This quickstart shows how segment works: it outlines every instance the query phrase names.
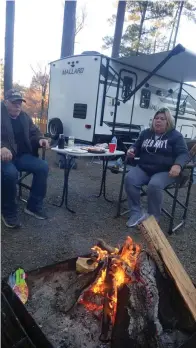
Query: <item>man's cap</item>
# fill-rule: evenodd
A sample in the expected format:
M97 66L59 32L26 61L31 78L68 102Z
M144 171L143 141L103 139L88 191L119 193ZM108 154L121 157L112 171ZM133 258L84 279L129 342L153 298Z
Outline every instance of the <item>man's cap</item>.
M24 100L23 97L20 91L19 91L15 89L11 89L9 90L5 93L5 100L8 100L12 102L13 101L20 100L24 102L26 102L25 98Z

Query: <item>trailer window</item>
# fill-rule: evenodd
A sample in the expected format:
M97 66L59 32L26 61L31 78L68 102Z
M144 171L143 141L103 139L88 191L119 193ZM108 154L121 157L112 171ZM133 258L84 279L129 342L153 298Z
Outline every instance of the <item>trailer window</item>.
M123 80L122 93L121 95L122 99L129 97L130 93L132 89L133 82L133 78L132 78L129 76L124 76Z
M83 104L75 103L74 105L73 116L74 118L85 119L86 119L87 109L87 104Z
M149 90L145 88L144 87L141 91L140 103L140 107L143 108L148 109L150 104L151 94L150 90Z

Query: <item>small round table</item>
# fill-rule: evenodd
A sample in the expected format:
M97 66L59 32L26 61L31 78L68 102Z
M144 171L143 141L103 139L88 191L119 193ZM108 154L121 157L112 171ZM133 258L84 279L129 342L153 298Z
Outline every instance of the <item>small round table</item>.
M71 168L71 164L72 160L74 157L83 158L97 157L101 158L103 163L102 172L102 176L99 194L97 197L101 197L102 193L105 200L110 202L106 197L105 192L105 188L106 176L109 158L110 159L114 157L121 156L125 154L125 152L116 150L114 153L109 152L108 150L104 153L94 153L84 152L86 153L73 152L69 151L69 148L59 149L58 146L57 147L51 148L51 150L57 153L62 155L64 158L65 163L64 168L64 179L63 190L60 204L56 206L61 207L65 202L65 205L66 209L72 213L76 213L74 211L68 207L68 188L69 176Z

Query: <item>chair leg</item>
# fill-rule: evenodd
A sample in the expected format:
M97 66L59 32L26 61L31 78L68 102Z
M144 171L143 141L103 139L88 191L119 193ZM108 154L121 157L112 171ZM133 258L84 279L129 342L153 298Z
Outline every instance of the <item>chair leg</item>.
M176 207L177 200L179 187L179 183L177 181L176 185L173 199L172 209L169 225L168 234L170 235L174 232L173 229L174 220Z
M193 182L193 171L192 171L189 182L188 187L186 199L184 211L183 218L184 222L186 219L188 209L189 201L191 190L191 189Z
M121 208L122 198L124 183L124 181L126 173L127 163L127 159L125 159L124 164L123 172L121 180L120 190L119 195L117 206L116 218L117 216L118 218L121 214Z
M18 197L21 201L22 195L22 187L19 183L19 195Z
M22 198L22 187L19 182L19 196L18 197L20 201ZM22 172L20 172L20 177L22 177Z
M20 178L18 182L19 190L18 198L19 200L24 202L27 203L27 200L22 197L22 188L24 188L28 190L32 189L31 188L31 187L27 185L22 182L24 178L28 176L30 174L27 172L24 174L23 175L21 171L20 173Z
M20 183L19 186L19 192L18 199L23 202L27 203L27 200L26 199L22 197L22 187L23 187ZM29 189L28 187L27 189Z

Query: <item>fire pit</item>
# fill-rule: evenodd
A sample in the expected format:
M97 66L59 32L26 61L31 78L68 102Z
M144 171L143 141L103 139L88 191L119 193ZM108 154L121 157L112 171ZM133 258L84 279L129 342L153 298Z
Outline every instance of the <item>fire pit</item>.
M160 261L144 250L129 237L128 236L122 247L114 248L101 240L91 249L91 254L29 272L28 277L28 283L30 294L26 307L29 314L35 321L42 332L54 348L126 348L130 347L143 348L173 348L184 347L188 348L195 347L195 319L190 311L172 279L164 266Z

